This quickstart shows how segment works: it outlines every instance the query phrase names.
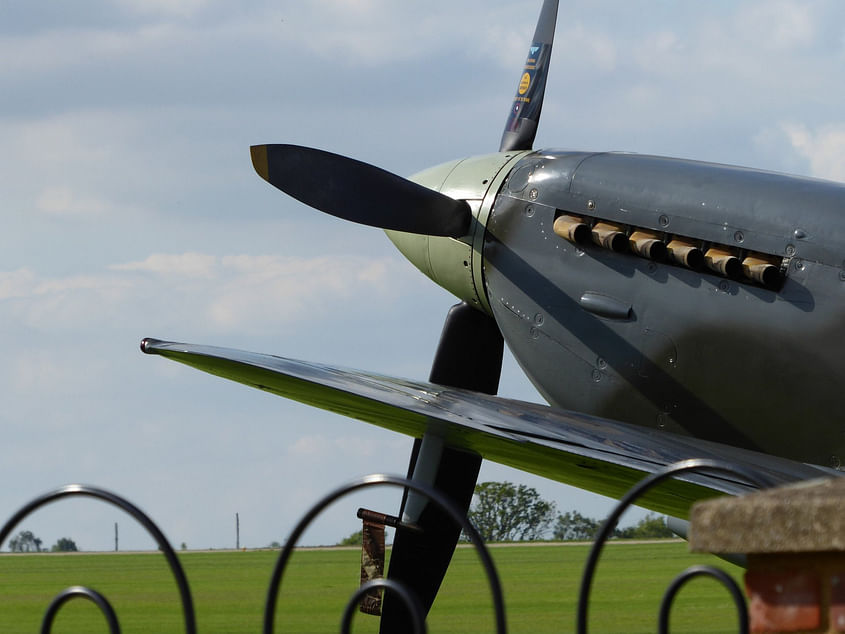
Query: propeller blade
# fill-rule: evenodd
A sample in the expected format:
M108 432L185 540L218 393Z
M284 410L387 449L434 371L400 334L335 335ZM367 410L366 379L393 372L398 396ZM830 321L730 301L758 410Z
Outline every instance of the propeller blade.
M558 8L558 0L545 0L540 13L532 43L523 69L510 113L507 120L501 141L499 151L502 152L532 149L540 117L553 42Z
M503 338L494 320L465 302L452 307L445 323L430 375L430 382L492 394L497 392L502 362ZM460 536L460 529L444 511L432 504L427 504L413 523L422 530L412 530L401 526L396 530L387 577L403 584L416 594L426 614L433 604ZM469 510L481 462L480 456L445 447L435 456L436 464L420 464L433 458L423 448L426 441L417 439L414 444L409 467L409 477L416 477L418 473L435 471L433 486L448 496L462 509ZM398 597L385 594L380 629L381 634L411 631L410 614ZM404 516L411 496L406 494L399 516Z
M396 529L389 565L388 578L400 582L416 595L425 615L430 610L446 572L460 535L460 527L441 509L430 504L425 507L416 523L422 530L418 531L400 526ZM469 508L481 463L481 456L445 448L433 486L449 497L464 510ZM380 628L380 634L393 634L413 631L410 613L397 596L386 593L383 600Z
M468 234L471 212L467 202L452 198L369 164L336 154L295 145L270 144L251 146L252 163L259 175L271 184L296 199L318 210L346 220L379 228L426 235L458 237Z

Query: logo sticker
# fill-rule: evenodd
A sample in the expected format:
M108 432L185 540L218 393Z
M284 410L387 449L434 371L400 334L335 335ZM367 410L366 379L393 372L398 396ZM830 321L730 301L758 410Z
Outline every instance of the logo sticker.
M518 91L519 95L524 95L528 90L530 86L531 81L531 77L529 73L525 72L522 76L519 83Z

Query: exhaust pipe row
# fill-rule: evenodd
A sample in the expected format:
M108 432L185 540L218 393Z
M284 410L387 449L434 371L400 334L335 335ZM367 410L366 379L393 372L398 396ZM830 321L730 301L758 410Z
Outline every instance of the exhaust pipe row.
M749 280L771 289L778 288L782 280L780 267L782 259L772 255L750 252L744 254L723 245L704 243L680 236L665 236L652 230L625 226L599 219L591 226L586 218L561 213L554 221L554 233L574 244L584 245L592 242L600 247L619 253L629 252L652 261L665 262L698 271L706 268L724 277L738 281Z

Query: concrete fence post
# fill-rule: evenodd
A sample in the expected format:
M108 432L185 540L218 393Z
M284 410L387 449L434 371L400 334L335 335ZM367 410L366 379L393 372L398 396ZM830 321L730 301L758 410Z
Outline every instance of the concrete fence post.
M845 632L845 477L809 481L757 492L741 497L724 497L697 503L691 513L689 540L691 550L718 554L743 553L747 555L748 567L745 576L746 593L749 599L750 628L752 632L829 632Z

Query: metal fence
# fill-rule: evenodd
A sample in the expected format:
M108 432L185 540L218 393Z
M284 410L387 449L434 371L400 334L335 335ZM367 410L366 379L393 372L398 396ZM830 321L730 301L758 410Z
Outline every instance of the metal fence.
M315 518L333 502L357 490L375 486L389 486L411 489L425 496L444 511L461 526L478 553L485 571L492 597L496 631L506 633L506 611L500 582L494 563L482 538L463 512L446 497L431 487L399 476L373 475L358 479L336 489L321 499L302 517L281 551L273 570L265 601L263 632L273 633L276 608L286 567L299 539ZM724 462L709 460L687 460L667 467L643 479L620 500L603 524L590 550L581 581L577 609L576 630L579 634L587 632L590 595L594 574L603 548L625 510L649 489L668 478L694 471L735 475L762 489L769 484L760 475ZM144 513L130 502L111 492L94 487L79 485L68 485L34 499L14 514L0 530L0 547L24 518L44 505L72 496L96 498L124 510L143 526L154 539L166 559L177 585L180 597L185 631L190 634L197 632L194 606L188 580L174 550L155 523ZM748 633L748 608L742 591L726 572L711 566L694 566L679 573L666 589L659 608L658 632L668 632L669 617L675 596L685 583L698 576L711 577L725 586L736 608L738 632ZM341 619L341 632L349 632L355 609L367 593L378 588L399 598L408 607L414 632L425 632L425 615L412 591L390 578L379 578L363 583L349 598ZM103 614L111 633L121 632L117 615L106 597L89 587L71 586L58 593L49 604L42 621L41 633L50 632L60 608L70 600L85 599L94 602Z

